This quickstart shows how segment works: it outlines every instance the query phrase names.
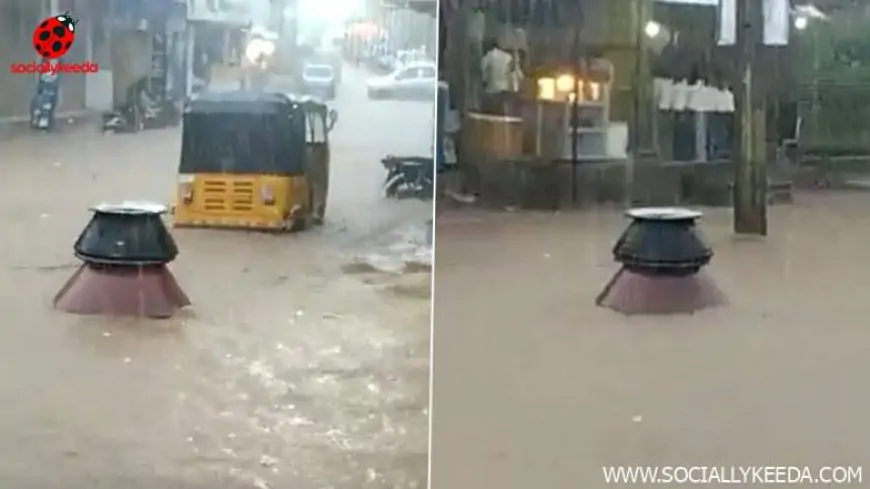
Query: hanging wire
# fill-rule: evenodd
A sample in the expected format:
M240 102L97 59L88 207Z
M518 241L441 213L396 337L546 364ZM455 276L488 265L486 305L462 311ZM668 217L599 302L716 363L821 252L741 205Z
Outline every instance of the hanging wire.
M574 75L574 81L572 89L573 97L571 112L571 119L569 127L571 140L571 189L572 203L576 203L577 199L577 170L579 153L578 142L579 112L579 105L580 97L578 80L583 78L586 73L585 64L583 60L582 45L583 13L581 4L577 3L574 13L572 51L571 56Z

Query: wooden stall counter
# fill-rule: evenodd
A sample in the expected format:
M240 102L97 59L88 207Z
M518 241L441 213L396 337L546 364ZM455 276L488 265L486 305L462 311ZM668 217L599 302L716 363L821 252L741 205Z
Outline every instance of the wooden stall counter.
M469 155L479 156L488 161L515 160L523 156L523 120L519 117L486 114L471 112L467 114L466 126L463 130L463 145Z

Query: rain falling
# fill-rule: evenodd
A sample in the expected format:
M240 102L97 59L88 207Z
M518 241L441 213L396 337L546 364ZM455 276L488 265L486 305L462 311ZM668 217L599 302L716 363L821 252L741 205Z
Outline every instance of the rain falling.
M169 1L61 0L45 11L40 3L17 1L4 14L2 57L14 67L0 74L4 86L0 104L0 202L5 216L0 303L8 318L1 332L6 375L0 381L4 412L0 422L0 482L9 487L422 488L426 485L428 422L432 189L435 11L363 1ZM63 54L43 60L52 68L38 76L22 76L34 54L32 29L64 13L57 26L74 25L76 40ZM389 155L428 161L428 173L392 183L399 194L386 195L384 183L395 177L381 161ZM83 73L72 68L88 62L99 71Z

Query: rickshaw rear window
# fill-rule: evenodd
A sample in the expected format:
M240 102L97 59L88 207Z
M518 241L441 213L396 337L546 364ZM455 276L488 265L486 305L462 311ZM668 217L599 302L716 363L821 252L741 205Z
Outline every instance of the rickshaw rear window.
M187 174L196 173L297 174L303 173L305 149L304 130L293 129L293 121L276 114L250 113L215 114L191 113L185 115L181 161L178 173Z

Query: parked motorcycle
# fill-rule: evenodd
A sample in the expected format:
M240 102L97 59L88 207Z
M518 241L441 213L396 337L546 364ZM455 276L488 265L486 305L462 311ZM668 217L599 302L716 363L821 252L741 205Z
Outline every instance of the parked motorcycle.
M44 73L39 75L37 85L37 90L31 102L30 113L30 126L34 129L44 131L49 131L53 128L55 119L55 112L58 101L59 88L59 75L50 73Z
M126 101L123 105L117 107L113 110L104 114L102 128L103 132L129 133L149 129L177 126L181 120L181 111L174 101L168 99L163 101L156 101L147 89L147 79L143 77L128 89Z
M415 198L423 200L433 199L434 189L434 160L430 157L404 156L394 156L390 155L381 160L387 172L383 189L386 197L399 199L410 198Z

